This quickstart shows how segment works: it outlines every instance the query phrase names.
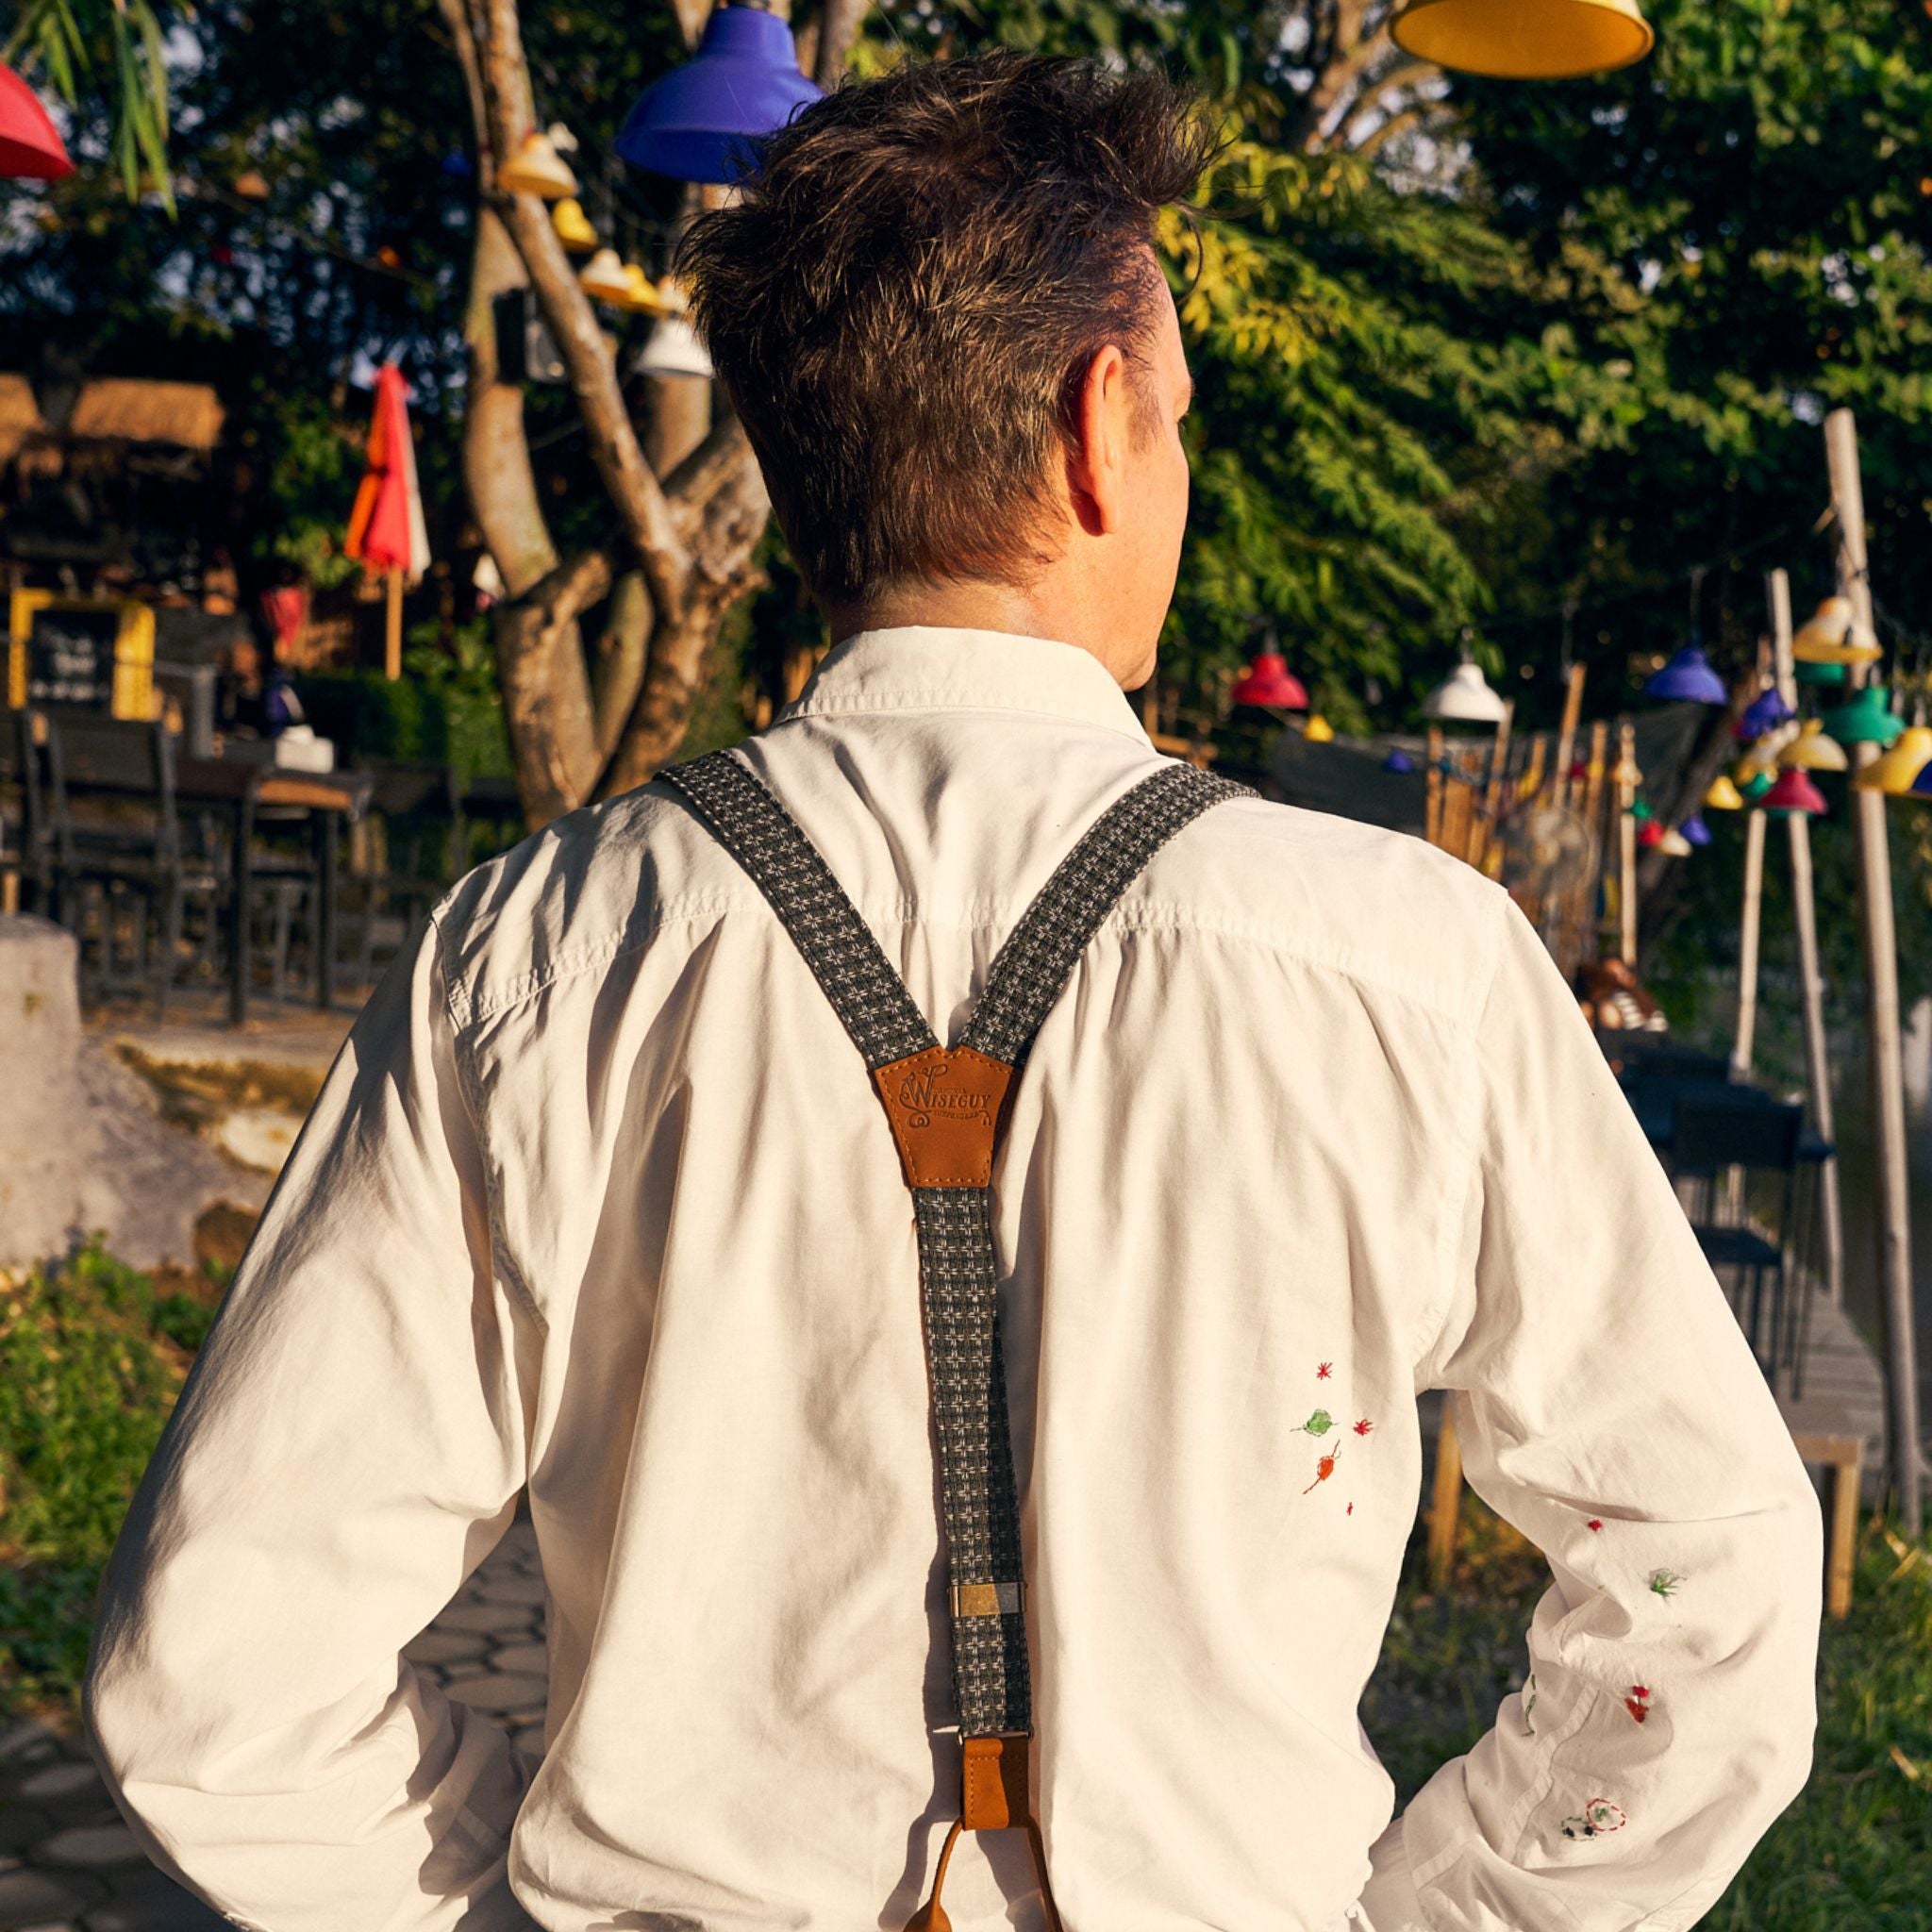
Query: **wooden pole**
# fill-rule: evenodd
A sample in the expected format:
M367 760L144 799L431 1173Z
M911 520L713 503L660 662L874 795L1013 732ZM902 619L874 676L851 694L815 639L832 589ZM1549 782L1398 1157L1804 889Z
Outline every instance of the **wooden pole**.
M1759 966L1763 872L1766 839L1766 813L1754 806L1747 814L1743 889L1740 927L1739 1002L1731 1063L1735 1078L1742 1079L1750 1074L1754 1058Z
M1462 1473L1462 1459L1448 1391L1443 1391L1437 1441L1427 1539L1427 1569L1432 1587L1441 1588L1450 1577L1457 1537Z
M1557 805L1561 806L1567 803L1570 785L1570 770L1574 761L1575 738L1579 724L1587 667L1577 662L1570 671L1557 743L1555 780Z
M385 669L388 679L394 682L401 677L402 613L403 575L400 569L392 567L387 572L386 631Z
M1513 713L1513 701L1506 701L1491 752L1490 771L1482 811L1473 830L1468 856L1470 863L1481 869L1486 858L1489 840L1502 817L1505 777L1507 768Z
M1906 1535L1917 1538L1923 1522L1910 1247L1909 1207L1895 931L1883 793L1853 788L1850 792L1857 840L1866 972L1871 1097L1879 1211L1878 1251L1886 1358L1889 1428L1892 1482ZM1857 623L1869 629L1874 622L1854 413L1841 408L1828 414L1824 426L1841 590L1852 601ZM1854 748L1855 772L1878 757L1878 746L1864 743ZM1857 665L1850 675L1854 690L1866 684L1870 666Z
M1631 808L1635 801L1634 726L1626 720L1619 724L1619 758L1615 774L1619 849L1619 889L1620 955L1625 964L1635 968L1638 955L1636 824Z
M1836 1142L1835 1111L1824 1008L1808 817L1801 811L1787 815L1807 1086L1814 1130L1825 1142ZM1843 1226L1839 1167L1835 1153L1821 1163L1819 1184L1826 1294L1833 1303L1843 1301ZM1792 655L1792 630L1788 579L1782 568L1770 573L1768 584L1776 684L1787 704L1796 709L1797 694Z
M1583 876L1579 879L1562 917L1562 941L1557 961L1567 979L1574 975L1592 934L1593 908L1604 865L1605 850L1601 814L1607 739L1607 724L1600 719L1591 726L1591 747L1585 774L1581 817L1589 834L1589 855Z
M1444 775L1441 769L1443 751L1443 734L1440 726L1432 725L1427 730L1426 744L1427 770L1425 776L1425 835L1427 842L1439 846L1443 843L1442 825Z

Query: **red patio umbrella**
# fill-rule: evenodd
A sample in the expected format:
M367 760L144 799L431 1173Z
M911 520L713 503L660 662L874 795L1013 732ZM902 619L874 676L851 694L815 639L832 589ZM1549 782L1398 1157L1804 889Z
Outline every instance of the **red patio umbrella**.
M359 484L344 547L348 556L388 575L386 669L391 680L401 675L401 600L404 582L419 579L429 563L428 544L407 410L408 388L398 364L387 363L379 372L368 451L369 467Z
M59 179L73 172L73 163L55 126L33 92L12 70L0 62L0 178Z

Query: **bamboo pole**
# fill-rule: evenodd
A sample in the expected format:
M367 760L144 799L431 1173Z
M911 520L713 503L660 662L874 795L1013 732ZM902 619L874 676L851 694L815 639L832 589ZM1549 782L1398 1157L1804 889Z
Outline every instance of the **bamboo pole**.
M1754 806L1747 814L1741 915L1738 1008L1731 1063L1734 1078L1747 1078L1753 1067L1759 970L1763 871L1767 824L1765 812Z
M1631 808L1635 803L1636 771L1634 753L1634 726L1626 720L1619 724L1619 761L1614 775L1618 822L1620 955L1624 963L1635 969L1638 954L1636 823Z
M1794 811L1786 816L1790 865L1807 1085L1813 1128L1824 1141L1836 1143L1835 1113L1816 920L1814 877L1807 815ZM1835 1152L1821 1162L1819 1183L1827 1299L1840 1304L1843 1293L1843 1225L1839 1167ZM1792 654L1792 630L1788 578L1780 568L1768 575L1776 685L1786 703L1795 709L1797 697Z
M1866 970L1871 1101L1879 1208L1878 1250L1887 1373L1888 1416L1892 1482L1906 1534L1916 1539L1923 1522L1910 1249L1909 1208L1895 931L1883 793L1851 788L1857 840ZM1841 590L1852 601L1857 622L1869 630L1874 622L1854 413L1841 408L1828 414L1824 426ZM1876 758L1878 747L1865 743L1855 747L1855 772ZM1858 665L1850 674L1854 690L1866 684L1870 666Z
M1425 839L1431 845L1443 844L1442 826L1444 776L1441 768L1443 753L1443 733L1439 725L1431 725L1427 730L1426 746L1427 769L1425 778Z
M1570 770L1574 761L1575 739L1580 718L1586 673L1586 666L1576 662L1570 670L1557 743L1555 776L1557 804L1560 807L1567 803L1570 785Z
M1457 1536L1463 1463L1452 1411L1450 1391L1443 1391L1437 1441L1427 1536L1427 1569L1432 1587L1441 1588L1451 1576Z
M385 643L385 667L388 679L394 682L401 677L402 611L403 574L399 568L391 567L387 573Z
M1468 853L1469 862L1479 869L1483 866L1491 831L1500 822L1513 717L1513 701L1506 701L1491 749L1486 792L1481 811L1473 829Z

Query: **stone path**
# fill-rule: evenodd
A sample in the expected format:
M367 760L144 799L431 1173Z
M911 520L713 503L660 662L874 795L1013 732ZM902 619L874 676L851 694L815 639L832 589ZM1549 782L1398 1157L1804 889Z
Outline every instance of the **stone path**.
M124 1824L96 1771L81 1733L64 1737L36 1722L0 1723L0 1932L225 1932L228 1922L154 1869ZM404 1654L451 1692L508 1729L521 1747L541 1752L545 1697L544 1591L533 1531L522 1510L503 1541L430 1627L407 1646Z

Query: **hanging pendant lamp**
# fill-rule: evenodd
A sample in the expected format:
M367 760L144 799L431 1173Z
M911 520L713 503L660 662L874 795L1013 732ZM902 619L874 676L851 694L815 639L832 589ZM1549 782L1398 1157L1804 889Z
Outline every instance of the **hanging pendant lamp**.
M580 203L574 197L567 197L555 202L552 210L552 225L567 252L585 253L594 250L598 244L598 234L585 214Z
M1321 714L1311 713L1307 720L1304 728L1305 741L1310 742L1331 742L1336 735L1333 727Z
M1872 743L1887 748L1895 742L1905 729L1904 722L1890 710L1885 687L1874 684L1860 689L1847 702L1824 714L1822 724L1826 734L1840 744Z
M1723 681L1710 664L1703 649L1697 643L1688 643L1642 685L1643 695L1655 698L1717 705L1726 704L1729 695Z
M1709 786L1703 800L1703 807L1707 809L1734 810L1744 808L1745 799L1729 774L1720 774Z
M1812 816L1823 815L1827 809L1826 802L1804 769L1791 768L1784 771L1759 802L1761 808L1768 812L1801 811Z
M632 165L677 179L719 183L736 182L756 164L752 142L783 128L797 109L822 97L822 91L800 72L793 37L787 22L750 6L725 5L711 11L699 46L691 58L648 87L632 108L615 142L618 153Z
M534 194L549 201L576 195L578 185L575 175L557 151L548 135L533 130L525 136L517 150L497 173L498 185L508 192Z
M1638 844L1645 848L1654 848L1662 844L1666 834L1662 825L1653 819L1644 819L1639 824L1636 836Z
M1649 53L1656 37L1633 0L1409 0L1392 24L1392 39L1407 53L1453 71L1513 79L1558 79L1609 71L1630 64Z
M1814 687L1834 688L1842 686L1847 680L1847 667L1841 663L1815 663L1800 660L1793 664L1793 677L1798 684Z
M1692 842L1682 828L1666 828L1661 830L1656 841L1657 848L1667 856L1676 858L1689 858L1693 850Z
M1895 795L1912 795L1919 779L1932 773L1932 729L1921 724L1904 729L1890 749L1853 776L1855 788Z
M1297 678L1289 670L1281 654L1273 648L1259 651L1244 675L1234 683L1228 695L1232 704L1306 711L1308 706L1307 692Z
M1505 702L1487 683L1478 665L1466 658L1445 680L1427 695L1422 708L1425 717L1445 721L1493 724L1501 723L1506 711Z
M1413 758L1399 746L1391 749L1382 765L1384 772L1400 774L1414 773L1417 769Z
M634 312L662 317L673 312L641 265L633 261L623 264L628 291L623 306Z
M56 180L70 175L75 167L55 126L34 92L9 68L0 62L0 178Z
M1795 741L1784 748L1780 756L1780 763L1786 767L1808 771L1842 772L1848 768L1849 759L1842 747L1826 734L1822 720L1812 719L1805 722Z
M1713 836L1701 814L1693 814L1685 820L1678 829L1688 845L1693 848L1707 847L1713 842Z
M1917 778L1913 783L1907 795L1916 798L1924 797L1932 798L1932 763L1928 763L1920 773Z
M1733 735L1737 740L1747 742L1759 739L1790 720L1794 714L1778 691L1771 688L1759 694L1745 709L1735 724Z
M634 372L644 375L711 377L716 372L691 324L681 315L668 315L657 323L634 365Z
M1874 661L1883 654L1874 632L1857 623L1851 599L1836 594L1822 601L1814 614L1798 631L1792 641L1793 657L1800 663L1844 665Z
M579 286L587 295L605 303L624 303L630 297L630 284L623 264L612 247L606 246L598 249L578 275Z

